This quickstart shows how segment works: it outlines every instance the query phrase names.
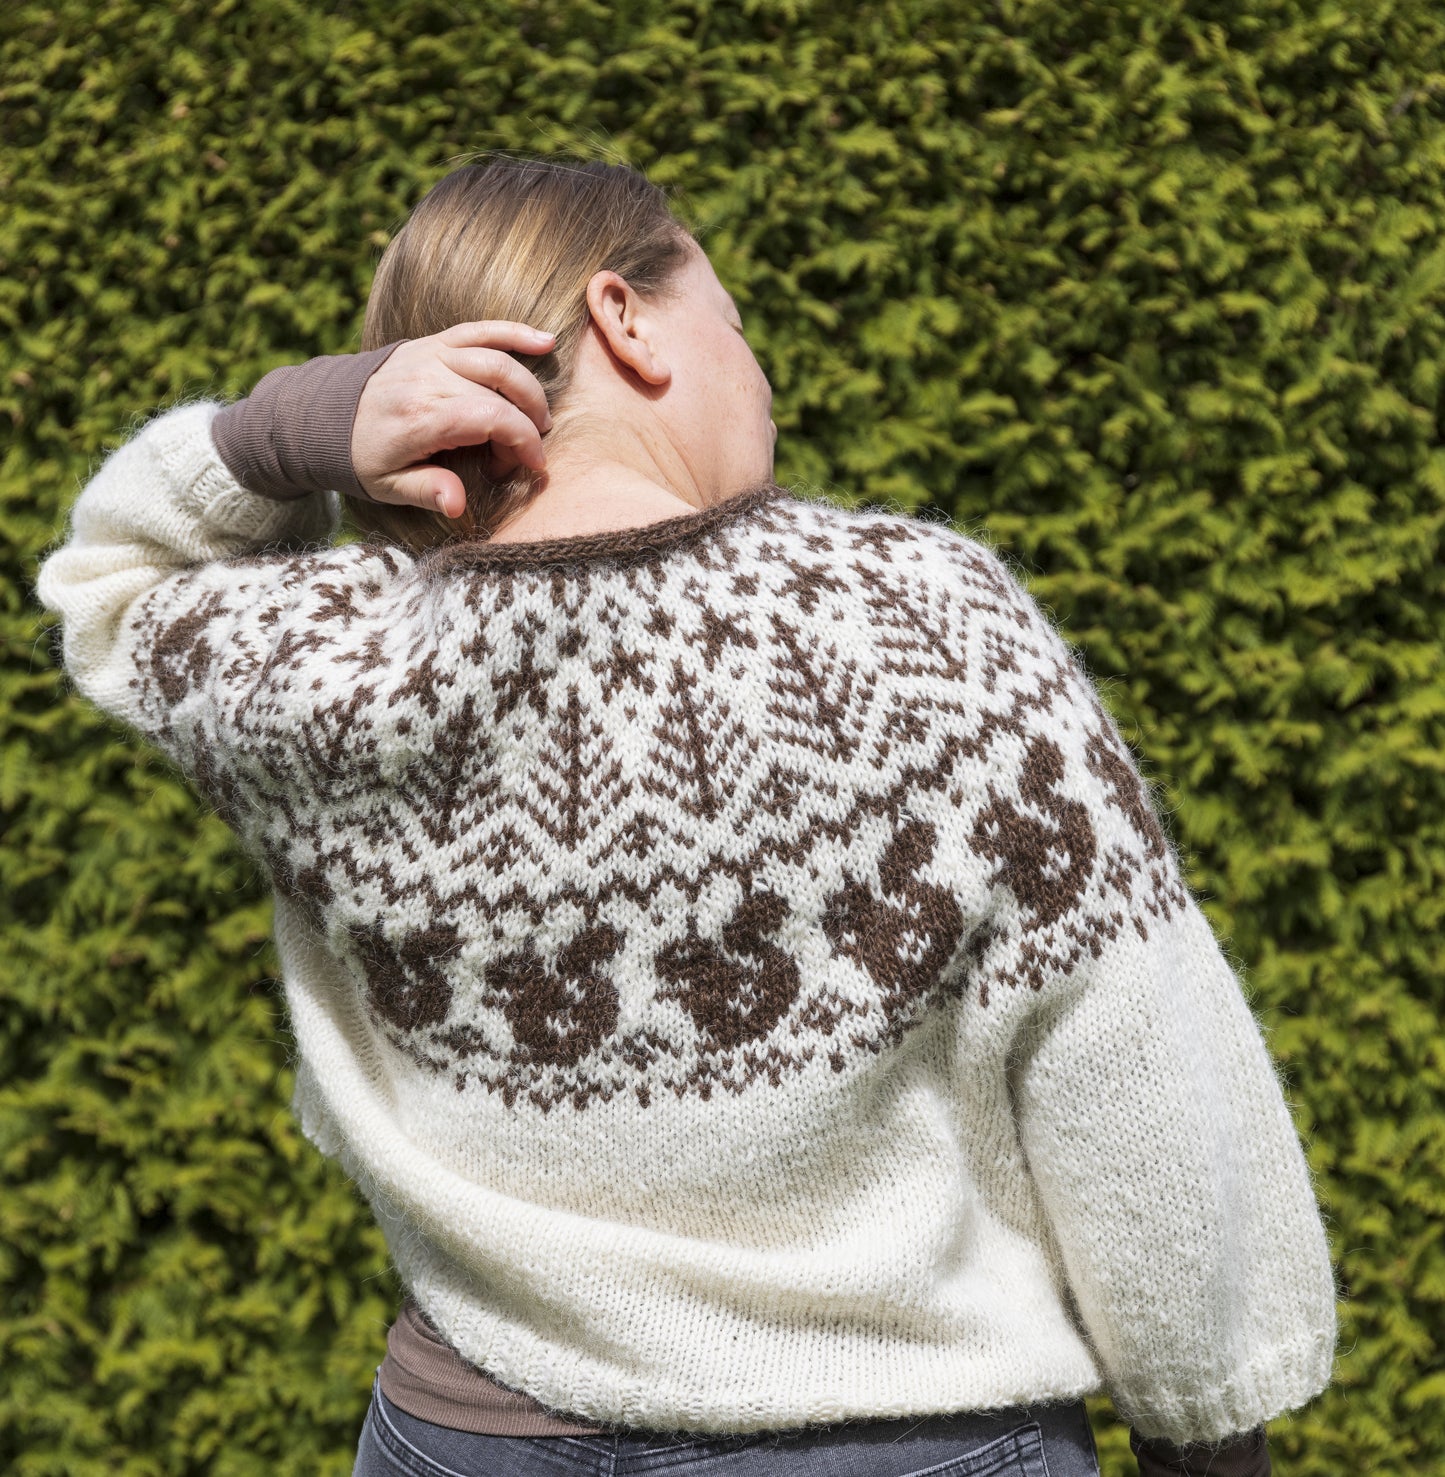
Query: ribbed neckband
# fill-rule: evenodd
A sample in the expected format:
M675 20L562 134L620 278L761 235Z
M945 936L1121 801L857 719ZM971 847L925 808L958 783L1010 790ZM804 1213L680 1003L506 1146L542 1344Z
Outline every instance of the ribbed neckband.
M668 553L710 535L775 500L792 498L791 490L774 482L755 485L712 506L648 524L623 529L542 540L492 543L481 539L459 539L425 552L418 560L418 568L431 574L457 568L499 567L508 568L571 566L603 560L635 562Z

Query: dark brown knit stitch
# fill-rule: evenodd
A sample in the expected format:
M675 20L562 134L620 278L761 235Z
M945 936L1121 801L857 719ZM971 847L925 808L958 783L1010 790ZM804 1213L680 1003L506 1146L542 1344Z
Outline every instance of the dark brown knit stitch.
M615 1030L618 1013L617 989L603 973L603 968L622 946L622 935L606 924L590 926L561 950L550 969L532 944L504 957L487 970L487 983L495 992L516 1043L513 1060L519 1066L574 1066Z
M349 629L352 618L359 617L360 613L354 601L364 591L353 591L341 586L318 581L316 588L320 601L309 616L316 623L329 623L334 620L341 620L343 630Z
M755 652L759 643L745 624L734 618L720 613L704 602L700 604L699 611L702 626L700 635L691 639L701 648L705 665L710 672L730 645L747 652Z
M861 881L851 881L829 899L824 926L838 953L861 964L880 988L884 1017L890 1025L935 986L964 934L964 914L947 888L924 882L918 875L932 860L938 830L929 822L909 821L893 836L878 861L879 895Z
M666 688L668 699L660 711L661 720L652 730L657 771L640 775L642 790L672 802L686 814L712 821L721 811L721 795L715 779L726 756L728 734L725 705L716 702L708 692L697 692L679 658L675 658Z
M430 740L410 757L400 775L400 792L409 798L409 809L431 844L440 848L457 841L467 832L467 819L494 802L501 779L479 717L481 703L476 693L468 692L457 709L444 715L430 732Z
M782 925L788 914L787 900L767 890L743 896L723 927L719 944L699 937L690 918L687 937L673 942L653 957L657 977L669 983L657 991L657 998L681 1001L702 1034L706 1049L731 1053L744 1043L766 1038L797 999L800 977L796 961L770 938Z
M193 683L203 680L216 654L205 635L212 622L230 613L218 591L203 596L196 606L168 624L158 626L150 656L152 670L162 695L168 704L175 705L187 695Z
M455 687L456 675L441 664L442 659L436 649L425 653L417 663L407 669L404 681L392 691L388 706L409 697L415 697L429 718L435 718L441 709L444 699L444 689Z
M453 991L446 977L444 956L456 950L459 935L455 924L436 924L422 931L391 940L380 920L368 927L355 927L351 930L366 976L368 1002L376 1013L392 1025L404 1029L440 1024L447 1017Z
M244 798L240 784L233 773L214 750L202 747L197 750L192 765L197 789L225 823L244 837L247 833Z
M911 527L907 524L895 521L876 520L848 530L848 548L853 551L867 551L873 558L886 564L893 562L894 546L906 546L915 540Z
M497 694L497 703L492 715L492 722L501 722L522 702L529 704L540 718L546 716L548 708L547 683L555 674L556 667L534 666L534 634L518 626L517 633L523 637L525 644L519 664L512 670L496 674L492 679L492 686Z
M769 730L769 737L814 749L822 736L825 746L816 752L823 761L842 763L852 758L862 731L860 708L872 698L875 683L866 682L854 693L855 662L840 660L836 643L821 651L801 638L801 625L774 612L768 615L773 634L774 669L768 680L777 700L767 708L777 721Z
M630 649L620 642L611 647L606 656L592 665L593 672L603 676L602 693L604 702L610 703L617 693L634 684L650 696L655 690L654 680L647 670L654 660L654 652L640 649Z

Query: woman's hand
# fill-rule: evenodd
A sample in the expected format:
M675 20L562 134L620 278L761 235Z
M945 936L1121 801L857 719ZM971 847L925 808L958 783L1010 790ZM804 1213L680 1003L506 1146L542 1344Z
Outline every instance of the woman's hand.
M352 428L351 451L355 473L366 493L378 502L417 506L457 518L466 507L463 483L453 471L427 463L438 451L488 444L497 478L524 464L540 470L546 464L540 435L552 425L541 383L506 350L538 355L550 351L555 336L509 320L491 320L459 324L434 335L400 343L366 382Z

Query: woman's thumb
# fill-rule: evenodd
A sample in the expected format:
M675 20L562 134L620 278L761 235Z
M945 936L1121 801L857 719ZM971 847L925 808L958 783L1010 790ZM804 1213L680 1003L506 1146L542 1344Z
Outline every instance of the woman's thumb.
M392 489L398 496L395 500L430 511L438 511L450 518L457 518L464 512L466 505L465 490L460 478L454 473L442 467L427 466L411 469L392 478Z

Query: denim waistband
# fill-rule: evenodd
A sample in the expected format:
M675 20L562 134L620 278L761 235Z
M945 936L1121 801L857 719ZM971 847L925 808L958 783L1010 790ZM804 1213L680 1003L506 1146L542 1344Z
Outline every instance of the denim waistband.
M1004 1477L1099 1477L1097 1457L1084 1401L881 1420L862 1420L776 1431L727 1434L641 1431L589 1436L505 1437L462 1432L414 1418L387 1400L376 1383L353 1477L434 1477L438 1474L504 1473L525 1477L620 1477L664 1471L671 1477L705 1469L710 1477L760 1477L867 1473L869 1477Z

